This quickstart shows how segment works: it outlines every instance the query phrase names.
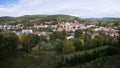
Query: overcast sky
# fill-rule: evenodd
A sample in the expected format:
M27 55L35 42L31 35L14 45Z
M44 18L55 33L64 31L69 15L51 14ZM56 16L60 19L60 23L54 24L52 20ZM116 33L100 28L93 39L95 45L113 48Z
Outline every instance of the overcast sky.
M26 15L43 14L65 14L70 15L77 16L85 18L92 17L120 17L120 0L0 0L0 16L19 16Z

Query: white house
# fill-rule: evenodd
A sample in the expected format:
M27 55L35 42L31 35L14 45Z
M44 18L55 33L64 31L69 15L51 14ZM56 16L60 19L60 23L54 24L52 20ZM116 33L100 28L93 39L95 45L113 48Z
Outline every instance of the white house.
M32 29L23 29L22 32L22 34L26 34L33 33Z

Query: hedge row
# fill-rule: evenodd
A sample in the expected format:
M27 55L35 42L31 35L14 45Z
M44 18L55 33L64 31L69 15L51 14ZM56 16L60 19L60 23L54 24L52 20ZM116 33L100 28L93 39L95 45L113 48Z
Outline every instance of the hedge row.
M112 46L102 46L100 47L99 47L92 49L79 52L76 52L72 54L63 55L62 59L63 57L62 63L66 66L67 65L68 66L72 66L82 63L89 62L99 57L110 56L118 53L116 52L118 51L117 48L116 48Z

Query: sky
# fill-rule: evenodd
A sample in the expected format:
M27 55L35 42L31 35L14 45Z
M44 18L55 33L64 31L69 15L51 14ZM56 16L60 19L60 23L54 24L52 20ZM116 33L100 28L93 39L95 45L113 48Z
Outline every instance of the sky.
M19 16L26 15L47 14L51 15L56 14L62 14L76 16L84 18L92 18L90 17L94 18L109 17L120 17L120 0L0 0L0 16L11 16L15 17Z

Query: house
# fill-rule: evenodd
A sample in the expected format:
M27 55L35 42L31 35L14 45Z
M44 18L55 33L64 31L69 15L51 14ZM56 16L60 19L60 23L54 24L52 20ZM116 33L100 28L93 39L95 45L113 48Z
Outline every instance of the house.
M74 39L74 36L68 36L67 39L68 41L70 39Z
M77 22L61 22L63 23L59 23L58 26L59 26L57 30L62 31L62 29L66 30L67 31L75 31L75 30L80 28L80 24Z
M26 34L33 33L32 29L23 29L22 32L22 34Z

